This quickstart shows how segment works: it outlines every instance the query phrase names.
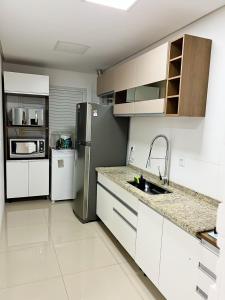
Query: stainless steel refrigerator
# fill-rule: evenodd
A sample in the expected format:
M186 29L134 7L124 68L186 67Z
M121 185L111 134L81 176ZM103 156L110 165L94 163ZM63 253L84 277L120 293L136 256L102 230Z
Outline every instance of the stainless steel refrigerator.
M113 115L113 109L112 105L103 105L92 103L77 103L76 130L76 146L78 157L76 168L76 182L77 196L73 203L73 209L76 216L84 223L96 220L97 173L96 172L95 167L120 166L126 164L127 147L129 127L129 118L115 118Z

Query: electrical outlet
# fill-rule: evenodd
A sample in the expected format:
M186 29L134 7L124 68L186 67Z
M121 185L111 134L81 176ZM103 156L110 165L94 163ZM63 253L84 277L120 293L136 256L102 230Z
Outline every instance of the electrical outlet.
M185 166L185 159L184 158L180 158L179 161L179 167L180 167L184 168Z

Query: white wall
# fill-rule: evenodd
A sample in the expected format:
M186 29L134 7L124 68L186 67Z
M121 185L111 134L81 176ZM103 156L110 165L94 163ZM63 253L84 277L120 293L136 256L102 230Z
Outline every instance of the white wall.
M5 201L4 188L4 154L3 135L3 121L2 102L2 81L0 78L0 230L1 228L2 220L4 208ZM0 54L0 75L2 71L2 67L1 52Z
M7 71L18 72L31 73L45 75L50 75L50 86L61 86L81 88L87 88L87 100L92 101L96 99L97 76L96 74L83 73L71 71L57 69L49 68L44 68L32 66L23 65L7 63L4 63L4 70Z
M134 156L134 165L144 168L148 154L150 142L154 136L160 133L165 134L170 138L172 148L171 159L170 179L175 182L222 201L224 194L224 177L221 176L224 163L225 151L225 68L225 40L224 36L225 20L225 7L194 23L156 44L156 46L181 34L186 33L209 38L213 40L208 91L207 109L205 118L179 118L147 117L131 117L130 138L129 142L130 146L135 145ZM150 170L156 173L159 161L153 161ZM160 155L161 147L156 145L155 155ZM184 159L184 167L179 167L179 159Z

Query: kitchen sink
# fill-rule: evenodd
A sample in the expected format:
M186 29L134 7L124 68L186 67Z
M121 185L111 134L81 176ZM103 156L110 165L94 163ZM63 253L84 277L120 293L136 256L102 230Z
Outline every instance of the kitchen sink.
M128 181L128 183L139 189L148 194L154 195L163 194L167 194L172 193L166 189L155 184L151 182L147 181L145 181L145 184L139 184L135 181Z

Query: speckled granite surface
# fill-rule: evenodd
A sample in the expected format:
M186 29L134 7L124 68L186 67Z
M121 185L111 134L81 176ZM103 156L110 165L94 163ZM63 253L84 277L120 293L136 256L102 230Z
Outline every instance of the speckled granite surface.
M96 168L97 172L101 173L131 193L144 203L189 233L195 236L200 232L211 230L216 226L216 215L219 202L215 200L172 183L168 186L163 187L173 192L169 194L153 195L147 194L126 182L133 180L134 176L142 174L148 180L160 185L160 183L157 177L132 166L127 166L125 167L106 167Z

